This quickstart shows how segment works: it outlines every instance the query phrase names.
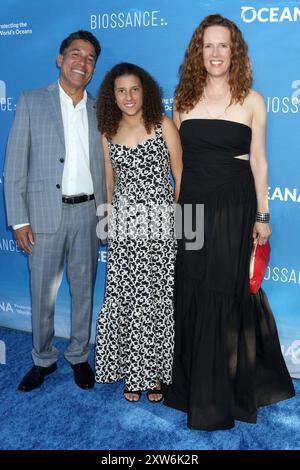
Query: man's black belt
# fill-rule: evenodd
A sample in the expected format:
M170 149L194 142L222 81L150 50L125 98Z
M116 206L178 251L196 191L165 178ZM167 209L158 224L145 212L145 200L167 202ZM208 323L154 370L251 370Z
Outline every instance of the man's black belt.
M62 201L63 203L72 204L82 203L87 201L94 200L94 194L90 195L86 195L72 196L62 196Z

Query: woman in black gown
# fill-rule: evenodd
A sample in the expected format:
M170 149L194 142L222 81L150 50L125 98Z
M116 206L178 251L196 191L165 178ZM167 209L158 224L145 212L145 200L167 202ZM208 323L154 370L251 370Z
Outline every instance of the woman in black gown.
M173 382L166 395L165 405L187 412L189 428L207 430L227 429L233 427L235 419L252 423L256 422L257 408L294 396L294 388L282 356L275 322L267 298L261 288L256 295L249 294L249 261L254 237L261 244L265 244L271 234L267 193L267 165L265 153L266 112L263 97L251 89L252 76L247 46L240 31L234 23L218 14L206 17L195 31L186 53L179 84L176 90L174 119L180 131L184 154L184 165L179 202L186 218L188 204L193 206L193 228L199 225L195 220L195 204L204 204L204 245L202 249L186 249L187 236L179 241L176 265L175 298L175 353L173 371Z

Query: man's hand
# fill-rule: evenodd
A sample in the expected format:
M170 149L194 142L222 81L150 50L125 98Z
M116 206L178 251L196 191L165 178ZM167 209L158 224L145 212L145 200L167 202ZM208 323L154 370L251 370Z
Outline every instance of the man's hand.
M34 236L30 225L26 225L26 226L20 228L13 231L15 240L20 248L29 254L32 252L32 245L34 245Z

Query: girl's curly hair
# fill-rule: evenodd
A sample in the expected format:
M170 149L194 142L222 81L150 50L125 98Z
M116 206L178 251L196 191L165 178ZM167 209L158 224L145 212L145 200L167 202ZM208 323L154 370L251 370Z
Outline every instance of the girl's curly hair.
M139 78L143 91L143 99L142 116L147 133L150 134L153 127L161 122L163 114L162 95L161 90L158 84L149 73L137 65L129 63L121 63L116 65L106 74L100 87L97 102L96 110L98 122L98 129L107 139L111 139L117 132L122 115L122 113L115 101L115 81L118 77L126 75L133 75Z
M250 61L248 53L248 47L239 28L230 20L218 14L206 16L194 32L191 40L185 54L185 58L184 62L180 68L180 80L175 92L175 109L181 112L187 112L192 109L202 96L206 82L207 72L204 66L203 55L203 39L206 28L213 26L222 26L230 30L231 38L231 63L229 73L229 83L231 94L231 103L238 102L242 104L250 90L252 82L252 73Z

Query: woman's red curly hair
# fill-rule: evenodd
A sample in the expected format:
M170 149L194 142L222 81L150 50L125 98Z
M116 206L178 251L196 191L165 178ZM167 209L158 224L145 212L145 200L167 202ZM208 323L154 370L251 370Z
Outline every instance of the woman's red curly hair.
M229 73L229 83L231 94L231 103L242 103L247 96L250 90L252 82L252 71L248 51L248 47L239 28L230 20L218 14L206 16L194 32L191 40L185 54L185 59L180 69L180 80L175 92L174 106L177 111L182 112L189 112L196 104L202 96L206 82L207 74L204 64L203 57L203 39L206 28L213 26L222 26L230 30L231 38L231 63Z

